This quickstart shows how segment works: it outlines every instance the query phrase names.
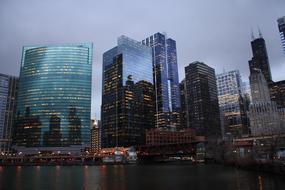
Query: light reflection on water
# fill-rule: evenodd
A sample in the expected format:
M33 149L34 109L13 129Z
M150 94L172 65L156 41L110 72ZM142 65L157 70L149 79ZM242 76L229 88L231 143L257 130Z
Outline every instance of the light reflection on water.
M186 165L141 165L137 166L133 165L116 165L114 166L53 166L17 167L0 167L0 189L3 190L7 189L12 190L43 190L47 189L58 190L62 190L66 189L71 190L83 189L84 190L129 190L136 189L149 190L166 189L209 190L249 190L253 189L264 190L285 189L285 184L284 177L276 175L240 170L234 168L217 165L202 165L198 166Z
M262 177L260 176L258 176L258 178L259 190L263 190L263 188Z

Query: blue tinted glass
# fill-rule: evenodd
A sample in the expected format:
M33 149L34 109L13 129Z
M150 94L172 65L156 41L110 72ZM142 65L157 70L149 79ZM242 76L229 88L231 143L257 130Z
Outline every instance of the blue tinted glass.
M40 146L41 147L84 147L88 145L90 140L90 121L91 99L92 50L92 44L77 44L75 45L51 46L24 47L21 68L17 110L19 122L17 140L17 145L21 146L32 147ZM26 139L28 136L32 137L30 141ZM27 125L31 125L33 129L29 129Z

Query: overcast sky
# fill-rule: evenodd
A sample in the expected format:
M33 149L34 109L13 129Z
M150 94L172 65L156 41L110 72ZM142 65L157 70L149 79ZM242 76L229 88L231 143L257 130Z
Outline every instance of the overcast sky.
M165 32L177 42L179 77L181 81L184 76L184 67L195 60L202 61L216 69L216 74L226 70L239 69L244 79L248 79L248 60L252 57L250 45L252 27L257 37L257 26L261 29L266 42L270 60L272 74L275 81L285 79L285 55L282 54L280 38L276 19L285 15L285 0L0 0L0 72L12 75L19 75L22 46L29 45L86 42L94 42L93 75L92 116L100 117L102 56L103 52L115 46L117 37L121 35L128 36L139 41L157 32Z

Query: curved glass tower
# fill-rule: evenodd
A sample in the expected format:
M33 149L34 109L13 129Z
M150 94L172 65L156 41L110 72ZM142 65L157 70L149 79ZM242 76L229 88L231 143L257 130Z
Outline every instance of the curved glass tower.
M84 147L89 146L90 138L90 122L91 100L92 50L92 44L73 44L71 45L41 46L29 47L24 47L23 51L21 67L19 88L17 110L15 147L19 152L30 153L37 153L43 151L53 151L71 153L78 152Z

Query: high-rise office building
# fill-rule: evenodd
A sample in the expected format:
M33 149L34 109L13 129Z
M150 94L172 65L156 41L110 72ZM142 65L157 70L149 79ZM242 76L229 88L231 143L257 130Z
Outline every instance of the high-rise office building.
M92 154L96 153L100 153L99 152L101 148L100 135L100 129L98 124L96 120L92 120L91 123L91 145L90 150Z
M284 113L284 109L278 109L276 103L270 99L270 95L267 81L265 79L261 70L259 69L255 69L251 71L250 76L251 91L252 97L252 102L250 106L249 113L251 133L254 136L272 135L277 134L283 133L285 128L283 118Z
M213 137L220 137L221 135L220 119L217 89L215 74L215 70L207 65L201 62L193 62L188 65L185 69L185 74L187 97L189 124L190 127L196 129L196 134L212 138Z
M253 54L253 58L249 61L249 65L250 71L252 74L257 69L261 71L266 81L269 86L271 100L277 103L278 108L285 108L285 102L284 98L285 94L285 83L284 81L280 81L274 82L271 77L271 74L269 61L265 42L260 31L259 32L259 38L254 39L254 35L252 35L253 39L251 43L252 50ZM281 17L283 18L278 19L278 24L281 37L282 44L284 49L285 41L284 42L285 21L285 17Z
M176 41L170 38L168 38L167 40L166 38L167 61L168 79L169 87L167 88L171 88L167 91L169 91L170 103L170 111L173 112L179 112L181 107L180 95L179 86L178 66L177 62L177 58Z
M91 105L92 57L93 49L92 44L74 44L70 45L34 46L23 48L17 105L16 133L15 140L15 149L26 154L31 154L46 151L53 151L65 153L80 153L80 150L90 146L90 117Z
M18 77L10 76L3 74L0 73L0 153L3 154L11 153L11 145L13 132L13 128L16 110L16 99L18 87Z
M244 100L242 94L242 82L240 74L238 70L234 70L232 71L226 72L216 75L218 92L218 96L221 118L221 120L223 135L230 134L234 137L240 137L244 134L248 134L248 130L246 114L246 110Z
M285 16L283 17L282 17L277 20L278 24L279 32L280 32L281 42L284 54L285 54Z
M156 110L156 115L155 119L156 127L168 127L172 128L179 127L180 123L180 108L181 108L179 84L178 71L177 60L176 43L174 39L168 38L165 34L157 33L142 41L142 44L146 45L152 48L152 56L153 71L155 92Z
M101 110L102 132L102 147L115 147L122 146L126 147L135 145L144 144L145 138L145 130L154 127L154 106L152 58L151 48L140 43L125 36L118 37L118 45L103 54L103 74L102 105Z
M264 38L263 38L261 33L259 30L259 36L258 38L254 38L253 34L252 37L251 45L253 56L249 63L250 72L253 72L254 69L260 69L263 74L265 78L268 83L272 82L271 72L270 68L268 55Z

